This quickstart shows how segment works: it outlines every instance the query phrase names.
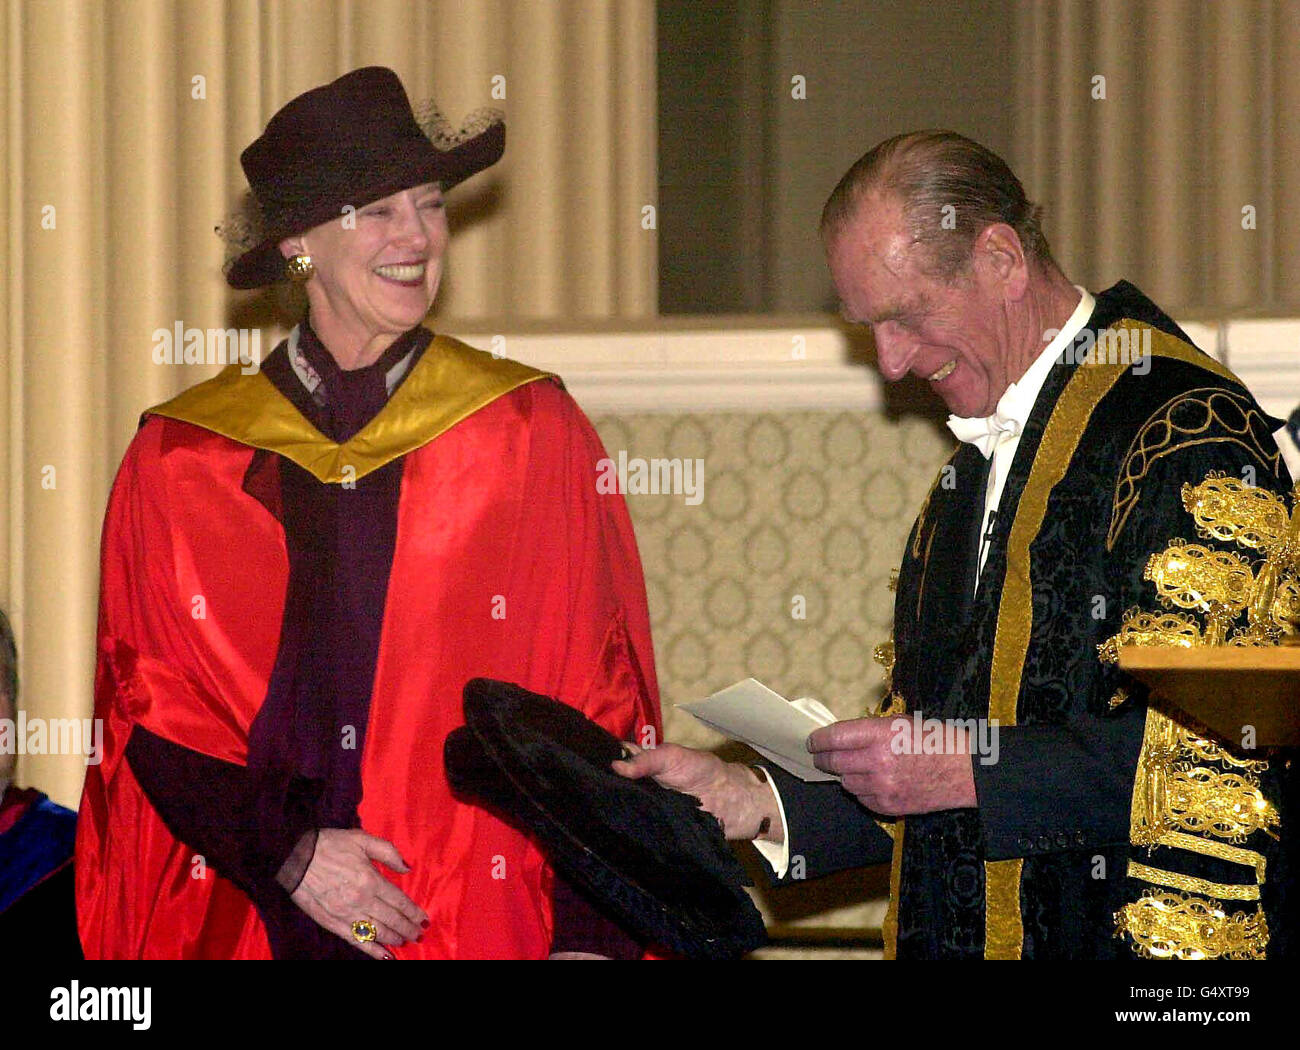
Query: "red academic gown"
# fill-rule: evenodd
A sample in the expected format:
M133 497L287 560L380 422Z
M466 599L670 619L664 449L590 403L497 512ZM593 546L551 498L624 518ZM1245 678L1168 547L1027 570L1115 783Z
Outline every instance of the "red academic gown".
M89 770L81 805L76 868L80 936L88 958L265 958L271 955L265 929L248 897L169 834L122 754L133 725L226 762L246 763L250 725L265 697L279 642L288 566L281 525L241 486L256 447L287 456L325 481L337 484L405 455L392 565L361 765L361 828L393 842L412 868L406 876L380 869L431 916L423 941L392 950L398 958L545 957L551 942L551 871L530 841L483 810L452 798L443 769L443 740L462 721L461 690L472 677L500 678L563 699L623 739L662 734L643 577L623 498L596 492L597 463L605 454L589 422L555 379L439 336L376 418L341 447L326 440L259 374L241 376L237 365L149 413L127 452L111 494L104 530L95 715L104 720L104 761Z

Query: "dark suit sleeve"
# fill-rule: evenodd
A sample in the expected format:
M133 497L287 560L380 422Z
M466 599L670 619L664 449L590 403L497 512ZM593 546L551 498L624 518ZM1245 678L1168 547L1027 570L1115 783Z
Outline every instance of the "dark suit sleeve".
M975 756L973 768L978 806L988 860L1000 860L1062 850L1080 850L1128 843L1133 779L1144 728L1144 707L1136 705L1121 718L1080 720L1063 726L1047 725L1000 728L997 761L985 765Z
M291 893L302 878L314 850L314 830L287 822L270 833L254 831L246 812L250 789L246 768L190 749L136 726L129 737L125 755L133 775L173 835L203 857L205 864L234 883L254 900L272 888L278 877L280 887Z
M22 946L24 962L28 964L65 964L84 959L76 923L74 865L70 860L21 896L0 914L0 943Z
M802 879L819 878L837 871L889 862L892 852L892 837L875 822L878 818L835 782L807 783L776 767L764 764L763 768L771 778L780 796L789 834L791 864L784 879L771 878L772 884L783 885Z

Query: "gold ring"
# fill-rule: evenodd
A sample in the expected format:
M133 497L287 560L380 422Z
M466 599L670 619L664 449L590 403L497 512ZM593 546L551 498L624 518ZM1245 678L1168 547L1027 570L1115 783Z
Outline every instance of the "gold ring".
M361 943L367 943L375 941L377 937L377 931L374 923L368 919L361 919L351 923L351 932L355 940Z

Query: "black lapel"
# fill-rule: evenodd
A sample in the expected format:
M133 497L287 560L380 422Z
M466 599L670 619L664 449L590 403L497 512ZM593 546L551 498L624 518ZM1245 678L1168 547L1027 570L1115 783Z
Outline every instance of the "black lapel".
M954 458L954 488L937 494L931 505L935 523L920 598L920 623L916 632L916 690L908 698L910 708L933 712L952 681L958 644L970 615L980 529L990 464L973 445L963 446Z

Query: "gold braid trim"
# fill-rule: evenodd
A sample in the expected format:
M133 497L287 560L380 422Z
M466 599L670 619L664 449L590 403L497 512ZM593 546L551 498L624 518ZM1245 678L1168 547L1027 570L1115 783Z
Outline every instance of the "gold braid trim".
M1247 774L1223 773L1204 766L1187 767L1180 764L1171 769L1167 780L1166 814L1181 830L1211 835L1233 842L1244 842L1250 834L1261 830L1276 837L1272 829L1281 823L1277 811L1263 795L1255 779Z
M882 701L874 717L889 718L896 717L906 714L906 703L902 695L895 691L891 691Z
M1256 851L1217 842L1181 832L1166 832L1157 839L1155 844L1171 848L1178 848L1253 868L1255 872L1258 885L1263 885L1266 880L1266 859L1264 855Z
M905 820L899 817L887 830L893 839L889 884L889 899L886 912L882 923L882 932L884 943L884 959L897 960L898 916L903 840L905 828ZM878 822L884 827L884 822Z
M1279 817L1260 790L1254 775L1267 769L1267 761L1240 759L1227 753L1225 745L1149 706L1135 778L1131 812L1131 843L1136 847L1180 849L1252 868L1255 885L1222 884L1130 861L1126 872L1131 877L1182 892L1182 896L1167 892L1150 890L1115 913L1117 936L1129 935L1134 953L1145 958L1209 959L1264 959L1269 937L1263 908L1228 914L1222 900L1258 901L1266 872L1265 857L1259 852L1215 839L1240 841L1257 830L1271 835ZM1216 763L1235 772L1193 763Z
M1218 883L1165 870L1130 861L1126 870L1129 877L1190 893L1196 893L1222 900L1237 900L1256 901L1260 899L1259 885L1242 885Z
M1261 960L1265 958L1269 937L1267 922L1261 910L1228 913L1219 901L1185 894L1153 889L1115 913L1116 937L1131 936L1135 953L1146 958L1191 960L1220 959Z
M1094 411L1126 371L1126 366L1087 362L1078 366L1068 381L1049 417L1012 522L991 664L988 718L1002 726L1015 726L1023 672L1032 633L1033 620L1031 544L1042 528L1051 491L1064 478ZM1024 945L1020 895L1023 860L985 861L985 958L1020 959ZM1166 344L1156 343L1153 353L1180 356L1184 351L1170 351Z
M1176 612L1149 613L1135 607L1125 611L1119 631L1113 636L1097 646L1101 663L1114 664L1118 662L1120 649L1127 645L1140 645L1190 648L1202 644L1202 634L1199 626L1193 618Z
M893 842L891 861L888 904L882 924L882 932L884 943L884 958L892 960L897 958L897 946L899 891L902 856L903 818L892 821L876 820L877 825L889 835ZM892 631L889 640L877 646L874 652L874 660L883 667L886 694L875 713L868 712L868 717L894 717L906 713L906 702L904 697L892 688L893 670L895 663L894 639ZM896 590L896 578L891 578L890 585L891 590Z
M895 642L892 630L890 636L886 641L876 646L873 652L873 660L882 667L886 696L879 706L875 714L882 716L896 713L893 709L896 704L903 704L902 698L893 691L893 671L896 661Z
M986 932L985 959L1021 959L1023 947L1023 923L1020 906L1020 895L1023 858L1000 861L985 861L986 893Z
M1262 773L1268 769L1268 762L1264 760L1238 758L1224 747L1219 741L1195 730L1180 726L1178 733L1178 744L1200 760L1246 770L1252 773Z
M1113 496L1112 518L1107 537L1107 549L1111 551L1140 497L1142 481L1156 461L1181 448L1209 443L1227 443L1239 446L1252 455L1265 469L1275 473L1281 457L1280 452L1271 455L1266 452L1261 441L1271 433L1267 421L1252 404L1249 395L1208 387L1180 393L1160 407L1142 426L1128 449ZM1180 426L1173 421L1174 412L1189 405L1201 408L1201 416L1193 424ZM1226 378L1239 382L1233 373L1207 361L1192 361ZM1215 437L1201 436L1216 425L1225 432ZM1224 417L1228 413L1238 416L1242 421L1238 426ZM1156 331L1156 340L1172 338Z

